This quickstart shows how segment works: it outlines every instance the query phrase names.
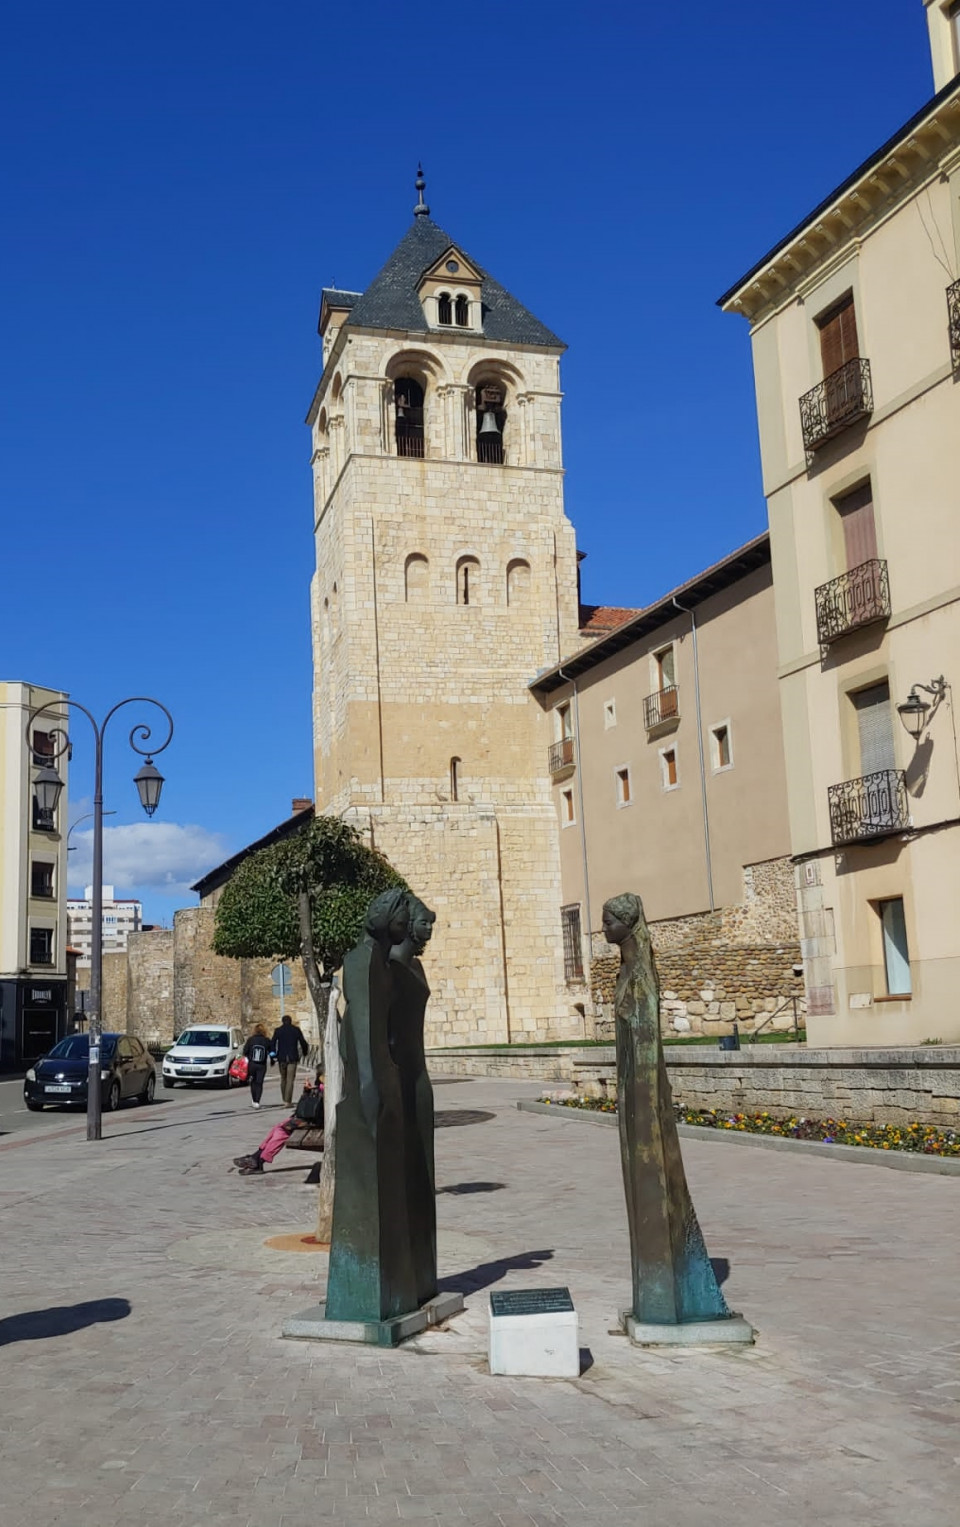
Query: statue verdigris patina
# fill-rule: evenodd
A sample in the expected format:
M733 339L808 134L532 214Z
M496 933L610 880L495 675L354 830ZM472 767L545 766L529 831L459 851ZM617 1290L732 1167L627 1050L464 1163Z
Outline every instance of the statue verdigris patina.
M367 909L364 938L346 957L343 968L344 1014L341 1036L345 1089L337 1110L338 1154L325 1323L367 1327L362 1334L346 1331L347 1338L391 1343L463 1308L461 1295L437 1295L433 1093L425 1061L423 1030L429 990L420 957L433 931L435 914L409 892L391 890L376 898ZM288 1334L324 1334L296 1329Z
M628 892L605 902L602 927L607 941L619 946L621 961L614 998L615 1012L618 1120L631 1249L633 1302L624 1319L630 1335L638 1342L698 1340L752 1341L752 1327L729 1311L709 1258L686 1181L660 1033L658 981L649 933L639 897Z

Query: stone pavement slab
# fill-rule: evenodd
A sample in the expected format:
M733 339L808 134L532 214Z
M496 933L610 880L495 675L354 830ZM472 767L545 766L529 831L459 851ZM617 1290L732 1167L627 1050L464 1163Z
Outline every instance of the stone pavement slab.
M754 1349L636 1350L616 1327L629 1290L629 1260L615 1131L581 1129L515 1109L537 1084L468 1081L436 1086L441 1283L466 1295L465 1314L395 1351L281 1340L282 1320L324 1294L326 1255L288 1247L313 1229L315 1190L302 1185L311 1161L282 1156L262 1177L239 1178L229 1162L264 1134L277 1115L230 1096L195 1107L113 1115L104 1142L40 1138L0 1156L4 1259L0 1329L3 1358L0 1518L8 1527L148 1527L229 1522L245 1527L303 1527L309 1521L567 1527L615 1522L753 1527L772 1518L936 1527L955 1518L960 1466L960 1310L955 1292L960 1236L957 1181L685 1140L687 1170L712 1257L730 1265L724 1291L760 1332ZM493 1378L486 1370L488 1289L568 1284L580 1315L584 1370L577 1380Z

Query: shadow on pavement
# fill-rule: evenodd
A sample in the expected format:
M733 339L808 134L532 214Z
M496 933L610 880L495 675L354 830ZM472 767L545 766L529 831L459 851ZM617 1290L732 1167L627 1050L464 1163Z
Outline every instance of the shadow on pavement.
M7 1317L0 1321L0 1346L20 1341L39 1340L66 1335L98 1323L123 1319L131 1314L131 1306L128 1300L121 1298L109 1298L89 1301L67 1306L54 1306Z
M730 1273L730 1263L728 1259L724 1258L709 1258L718 1285L722 1285L728 1278Z
M465 1182L448 1185L437 1189L437 1195L444 1194L462 1195L492 1192L504 1189L506 1185L500 1182L476 1181L478 1182Z
M495 1113L489 1111L476 1109L455 1109L453 1110L440 1110L435 1112L435 1127L438 1128L467 1125L488 1121L496 1117Z
M495 1283L512 1271L534 1270L554 1256L553 1250L540 1250L481 1264L470 1270L439 1279L438 1284L440 1291L451 1291L466 1294L478 1291Z

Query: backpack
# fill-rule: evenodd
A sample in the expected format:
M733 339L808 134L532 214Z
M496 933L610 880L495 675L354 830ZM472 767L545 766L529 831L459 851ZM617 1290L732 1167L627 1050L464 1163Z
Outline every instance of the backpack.
M260 1036L256 1036L251 1043L248 1060L251 1065L265 1065L268 1057L268 1050L267 1041Z

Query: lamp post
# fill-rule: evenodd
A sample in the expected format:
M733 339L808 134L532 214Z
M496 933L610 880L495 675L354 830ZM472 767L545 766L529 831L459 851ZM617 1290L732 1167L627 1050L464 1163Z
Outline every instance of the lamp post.
M100 1040L102 1029L102 938L103 818L103 740L108 723L124 705L148 703L157 706L166 717L168 729L164 740L154 747L140 746L138 742L147 743L151 736L151 728L141 721L129 733L130 747L146 760L134 779L143 808L150 818L157 809L164 780L154 765L152 755L164 751L173 737L173 719L164 705L150 697L129 697L113 706L99 725L89 710L75 700L60 700L34 710L27 719L26 744L32 750L32 727L42 714L54 715L62 705L72 706L86 715L94 731L95 743L95 764L91 958L91 1009L88 1022L89 1050L87 1107L87 1140L101 1139L101 1069ZM52 819L63 784L54 764L71 745L65 728L55 727L49 733L54 751L39 770L34 783L35 800L40 813Z

